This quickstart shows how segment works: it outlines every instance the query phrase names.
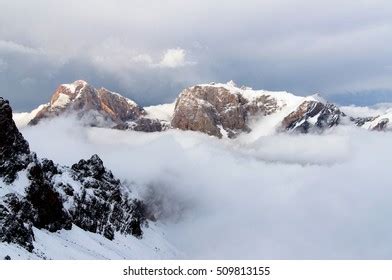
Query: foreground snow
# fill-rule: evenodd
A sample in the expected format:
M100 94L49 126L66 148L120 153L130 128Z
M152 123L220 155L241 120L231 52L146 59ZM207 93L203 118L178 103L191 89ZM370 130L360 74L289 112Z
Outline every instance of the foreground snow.
M34 229L35 240L34 245L35 248L32 254L19 246L12 244L0 243L0 257L1 259L8 255L13 259L46 259L69 260L94 259L109 259L113 260L126 259L174 259L184 257L165 238L164 225L150 224L149 228L144 230L144 237L140 240L132 236L125 236L118 234L112 242L101 235L87 232L74 225L72 231L62 230L55 233L51 233L45 230Z

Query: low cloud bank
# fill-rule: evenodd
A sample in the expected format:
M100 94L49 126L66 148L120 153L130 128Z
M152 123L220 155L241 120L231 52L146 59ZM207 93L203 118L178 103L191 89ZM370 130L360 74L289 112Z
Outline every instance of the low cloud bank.
M371 132L343 127L322 135L282 135L261 137L253 142L220 140L196 133L175 131L149 134L94 128L83 128L71 120L58 119L32 127L24 128L22 132L40 157L47 157L64 164L71 164L94 153L99 154L115 175L141 186L133 190L153 204L167 225L167 238L189 258L258 259L293 259L392 258L392 224L389 219L392 212L391 168L392 164L392 134Z

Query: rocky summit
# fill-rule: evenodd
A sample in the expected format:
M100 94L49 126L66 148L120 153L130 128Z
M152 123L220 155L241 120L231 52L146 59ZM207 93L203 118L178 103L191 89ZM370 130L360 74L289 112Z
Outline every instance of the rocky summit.
M37 124L44 119L48 119L63 115L73 115L88 125L102 127L114 127L120 129L132 129L136 126L135 130L151 132L152 131L159 131L163 129L158 120L144 120L146 113L144 109L131 100L118 94L104 88L96 89L84 81L79 80L69 84L60 85L54 93L49 103L41 106L34 114L28 124L33 125ZM138 125L134 126L135 122Z
M79 80L71 84L66 84L60 85L54 93L49 103L43 106L35 115L30 122L30 124L36 124L43 119L50 118L64 114L76 114L80 119L84 119L88 124L93 125L100 126L104 124L118 124L130 120L134 120L144 115L144 110L133 101L110 91L104 88L96 89L84 81Z
M133 197L129 187L120 182L104 165L101 159L96 154L87 160L81 160L71 167L61 166L48 159L39 159L35 153L30 152L29 145L18 130L12 118L12 110L8 102L0 97L0 179L3 183L0 186L0 242L14 243L31 252L34 250L34 233L33 228L44 229L50 232L55 232L62 229L69 230L75 225L86 231L101 234L109 240L114 240L115 234L132 235L141 239L143 235L143 226L147 224L148 218L146 207L143 202Z
M297 109L284 118L282 122L282 128L286 130L290 130L302 133L307 133L311 131L322 131L328 128L339 125L341 118L346 116L338 107L332 104L327 103L327 104L317 101L305 101L299 105Z
M254 96L251 100L247 98L239 92L233 91L226 87L213 84L210 85L189 87L182 92L176 102L175 108L171 124L173 128L184 130L200 131L220 138L225 135L232 138L242 132L249 132L248 121L249 118L258 114L265 115L274 113L277 109L277 101L269 96L265 95Z

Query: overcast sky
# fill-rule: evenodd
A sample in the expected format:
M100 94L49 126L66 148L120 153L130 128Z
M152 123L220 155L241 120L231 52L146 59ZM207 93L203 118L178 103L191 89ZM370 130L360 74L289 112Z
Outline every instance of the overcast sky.
M327 96L352 92L367 92L376 95L379 90L392 99L392 0L330 0L326 1L294 0L245 0L241 1L145 0L60 0L10 1L0 0L0 95L10 99L16 110L29 110L46 101L58 85L78 79L84 79L97 87L104 86L132 98L143 105L172 101L183 87L202 82L234 80L239 86L244 84L258 89L285 90L304 95L319 92Z

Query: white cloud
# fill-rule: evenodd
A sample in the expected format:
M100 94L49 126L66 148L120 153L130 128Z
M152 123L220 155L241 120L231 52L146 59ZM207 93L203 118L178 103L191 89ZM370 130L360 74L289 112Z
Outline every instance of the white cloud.
M131 61L137 63L145 64L147 65L151 65L153 64L153 60L151 56L147 54L140 54L131 58Z
M32 54L41 54L42 52L42 50L37 49L30 47L11 41L0 40L0 53L14 53L27 54L31 55Z
M392 251L384 244L392 244L391 234L392 226L388 223L392 197L390 167L392 163L392 134L371 132L358 129L337 129L326 135L282 135L263 137L251 144L230 140L221 140L193 132L171 131L151 134L93 128L82 128L67 120L59 120L24 129L23 133L39 156L51 158L58 162L69 165L97 152L116 176L137 183L141 186L150 185L155 192L153 203L165 214L174 215L178 222L166 221L167 239L186 254L185 258L210 259L342 259L346 258L379 259L392 258ZM142 196L150 193L150 188L142 187L136 190ZM67 147L62 153L60 147Z
M151 69L158 68L173 68L182 67L188 65L193 65L194 63L187 60L187 53L185 49L179 48L172 48L164 51L162 58L158 59L157 55L153 55L158 51L134 49L130 47L124 42L114 39L109 39L87 51L90 56L91 61L98 66L105 70L105 69L113 72L119 72L136 68L140 70L140 66L144 66L146 69L151 68Z
M177 49L168 49L165 53L162 59L159 64L162 67L175 68L183 66L186 64L186 54L185 50L180 48L175 48Z

